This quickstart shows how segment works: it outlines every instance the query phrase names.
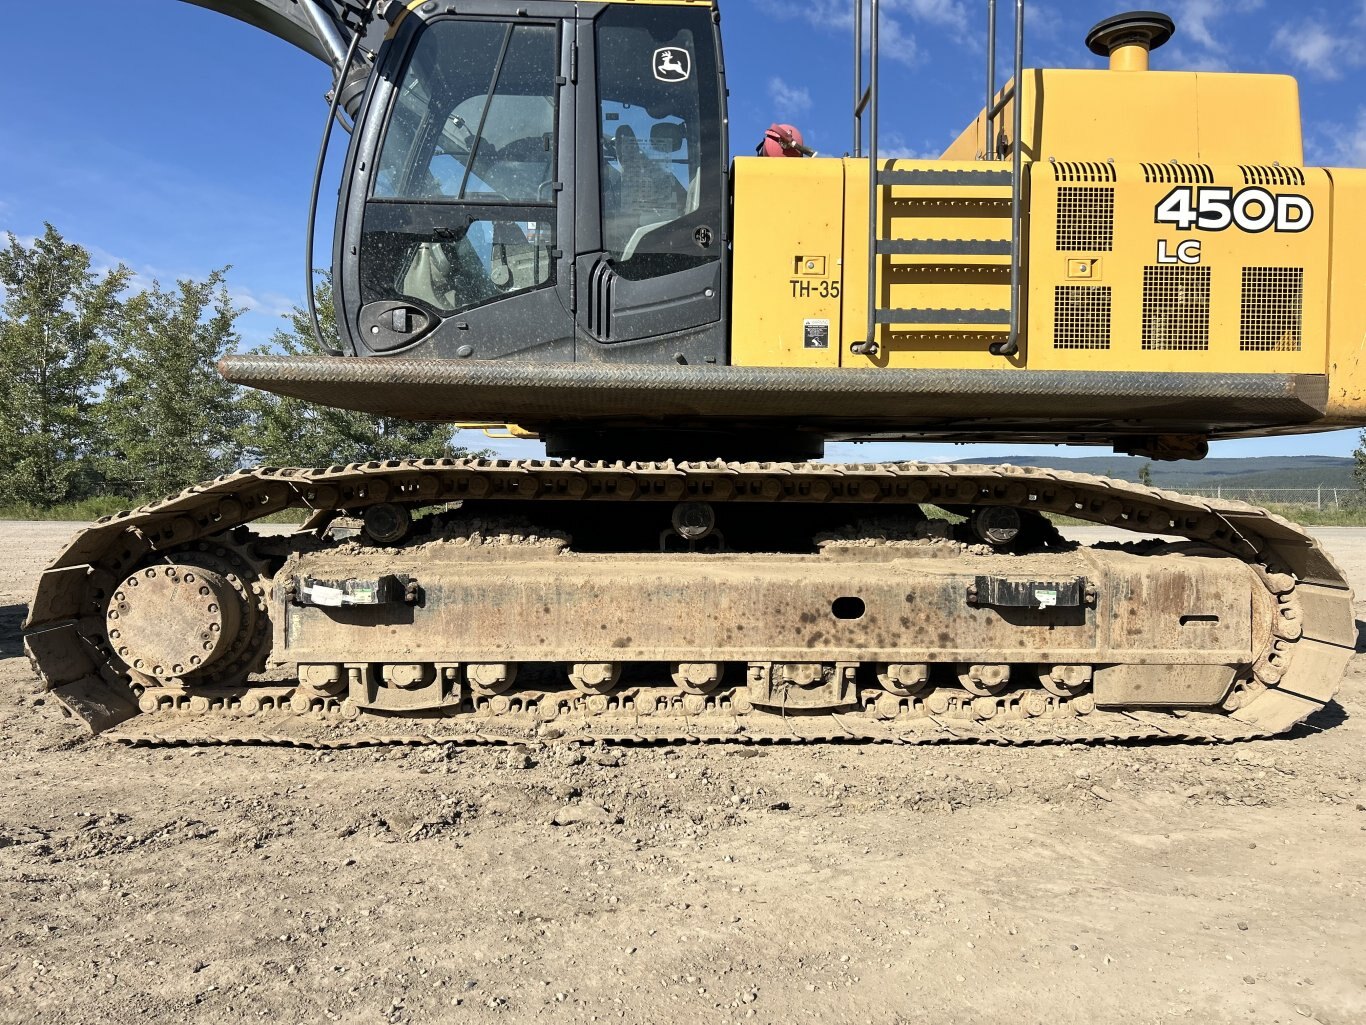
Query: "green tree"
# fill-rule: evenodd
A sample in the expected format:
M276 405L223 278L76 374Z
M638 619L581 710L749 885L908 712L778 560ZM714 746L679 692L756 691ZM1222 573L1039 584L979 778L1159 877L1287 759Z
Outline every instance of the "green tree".
M1146 462L1138 469L1138 475L1139 483L1147 487L1152 487L1151 462Z
M323 466L392 458L462 456L467 450L453 447L455 428L450 424L414 422L349 410L337 409L260 391L248 391L242 401L248 417L243 439L249 460L276 466ZM268 350L293 356L321 355L307 310L298 306L285 317L288 327L275 332ZM322 275L314 291L318 312L328 345L338 346L330 278Z
M238 402L240 389L224 381L216 372L216 361L237 345L235 322L243 310L234 307L227 292L225 269L212 272L203 281L181 280L169 291L156 282L125 302L120 329L120 350L115 359L117 378L101 408L113 443L109 479L119 481L126 492L135 495L165 495L238 467L241 453L240 428L245 418Z
M92 414L110 374L110 335L119 315L119 297L130 275L122 265L101 275L92 271L90 254L80 246L66 241L51 224L45 224L45 233L28 247L6 232L7 245L0 253L0 282L5 296L0 306L0 487L7 499L47 506L88 495L99 486L99 458L103 443L100 420Z
M1366 429L1359 434L1359 443L1353 454L1354 458L1353 477L1362 488L1366 489Z

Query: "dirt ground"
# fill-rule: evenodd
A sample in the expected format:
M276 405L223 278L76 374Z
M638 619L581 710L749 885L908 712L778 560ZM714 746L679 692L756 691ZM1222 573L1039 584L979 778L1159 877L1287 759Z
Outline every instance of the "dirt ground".
M498 752L405 749L324 754L283 749L136 750L89 738L42 695L20 650L19 627L36 575L74 525L0 522L0 1022L744 1022L783 1023L1366 1022L1366 789L1361 752L1366 729L1366 658L1357 657L1339 699L1295 738L1218 748L868 748L626 751L613 766L548 747L523 769ZM1366 594L1366 530L1319 528L1361 594Z

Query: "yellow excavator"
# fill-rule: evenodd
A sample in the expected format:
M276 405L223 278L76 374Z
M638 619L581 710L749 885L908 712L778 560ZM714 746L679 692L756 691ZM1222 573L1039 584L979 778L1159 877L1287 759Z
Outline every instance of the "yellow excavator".
M24 641L48 687L92 728L131 736L240 738L308 723L315 743L426 716L466 742L500 742L550 728L588 738L1030 743L1132 737L1219 742L1286 731L1331 700L1356 643L1351 591L1330 558L1303 530L1261 509L1069 473L1011 466L819 463L827 439L1049 442L1103 445L1155 459L1201 458L1210 441L1366 425L1366 301L1356 228L1366 223L1366 171L1304 167L1296 82L1283 76L1147 70L1149 56L1176 28L1158 12L1123 13L1095 25L1085 42L1109 67L1025 69L1023 0L1014 0L1014 75L997 89L997 0L987 0L987 79L982 108L939 160L879 156L879 0L855 0L854 153L813 159L784 128L774 157L730 158L719 12L713 0L193 0L289 40L332 67L329 120L351 131L332 243L338 348L321 357L231 356L219 366L227 380L324 404L403 418L499 426L545 441L547 460L400 460L346 466L247 469L87 527L40 578ZM1132 532L1133 542L1078 546L1058 535L1057 515ZM285 537L257 532L255 520L302 507L308 521Z

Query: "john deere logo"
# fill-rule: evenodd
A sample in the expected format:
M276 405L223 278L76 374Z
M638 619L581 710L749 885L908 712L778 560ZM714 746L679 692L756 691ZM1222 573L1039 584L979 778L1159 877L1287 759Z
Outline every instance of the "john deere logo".
M690 54L683 48L661 48L654 52L654 75L658 80L666 82L684 82L690 77Z

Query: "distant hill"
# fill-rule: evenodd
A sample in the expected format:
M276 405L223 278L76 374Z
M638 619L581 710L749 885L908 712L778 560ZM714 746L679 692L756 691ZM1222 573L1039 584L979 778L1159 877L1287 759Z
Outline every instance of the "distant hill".
M1153 486L1173 490L1227 488L1232 489L1331 488L1359 488L1352 476L1354 461L1351 457L1315 456L1272 456L1241 458L1210 458L1196 462L1163 463L1136 457L1116 455L1069 458L1064 457L1003 455L990 458L955 460L960 463L987 462L1032 466L1105 476L1137 482L1141 467L1148 465Z

